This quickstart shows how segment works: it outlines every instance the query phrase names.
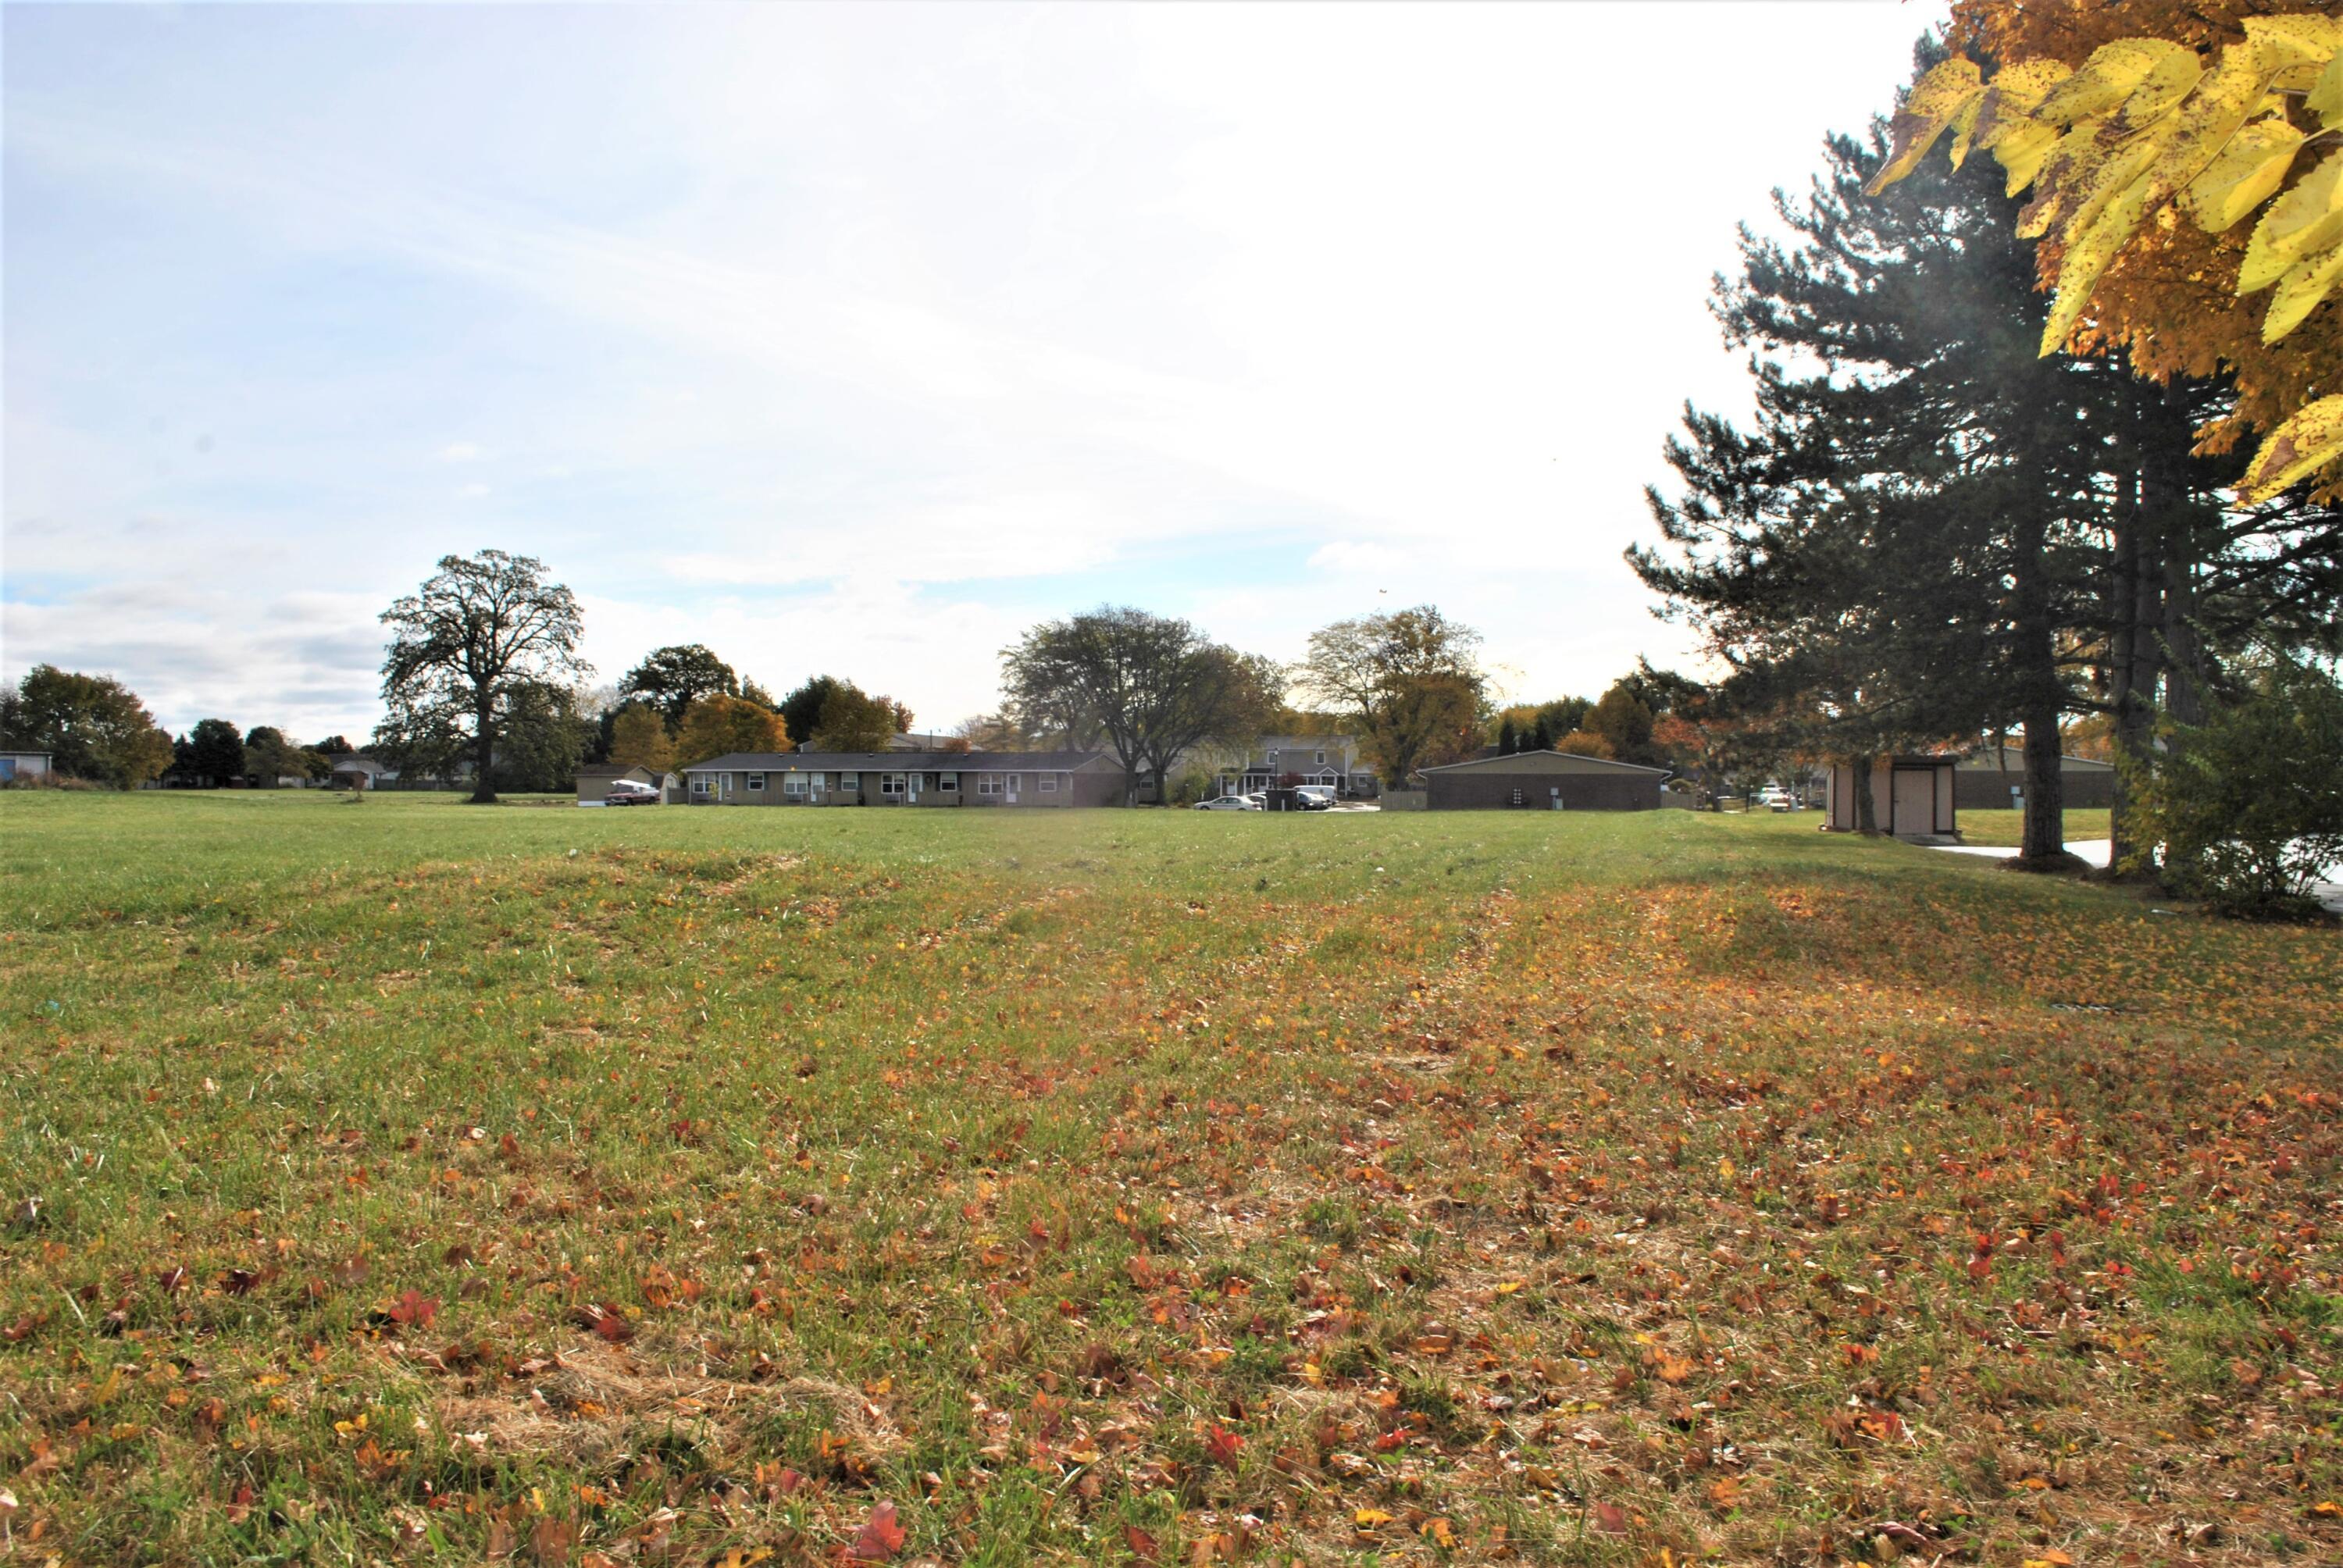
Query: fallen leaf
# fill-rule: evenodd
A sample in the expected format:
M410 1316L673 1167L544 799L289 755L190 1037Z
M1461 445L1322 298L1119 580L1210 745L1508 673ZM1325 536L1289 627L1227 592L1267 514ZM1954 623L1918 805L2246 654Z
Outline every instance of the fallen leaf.
M849 1549L849 1559L856 1561L881 1561L893 1557L905 1543L906 1533L897 1521L895 1505L891 1502L882 1501L877 1503Z

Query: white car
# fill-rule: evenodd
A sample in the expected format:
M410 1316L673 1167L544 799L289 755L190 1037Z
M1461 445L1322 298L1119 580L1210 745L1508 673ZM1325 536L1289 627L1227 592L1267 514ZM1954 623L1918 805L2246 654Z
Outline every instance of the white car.
M1775 785L1761 790L1756 797L1756 803L1772 810L1782 811L1795 810L1799 806L1796 798L1789 791Z
M1202 810L1263 810L1265 806L1258 796L1245 795L1228 795L1198 802L1194 809Z

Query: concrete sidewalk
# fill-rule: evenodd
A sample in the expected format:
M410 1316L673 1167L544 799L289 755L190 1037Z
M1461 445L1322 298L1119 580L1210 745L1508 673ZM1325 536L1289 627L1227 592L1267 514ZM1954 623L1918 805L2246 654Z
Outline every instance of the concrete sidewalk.
M2324 879L2311 886L2311 895L2328 910L2343 915L2343 866L2325 867ZM2069 840L2064 848L2096 868L2104 869L2109 863L2112 841L2105 839ZM2019 851L2015 846L1936 846L1949 852L1998 859L2014 858Z

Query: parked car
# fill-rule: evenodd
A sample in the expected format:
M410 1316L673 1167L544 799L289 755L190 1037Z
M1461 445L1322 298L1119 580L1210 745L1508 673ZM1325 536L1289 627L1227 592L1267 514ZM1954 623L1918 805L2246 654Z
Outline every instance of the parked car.
M1257 796L1242 795L1226 795L1198 802L1195 809L1202 810L1263 810L1263 804Z
M1337 796L1333 788L1322 785L1312 786L1296 786L1295 794L1304 809L1314 810L1332 809Z
M613 782L604 799L605 806L657 805L660 803L660 791L654 786L633 780L620 779Z
M1760 790L1755 798L1755 804L1775 811L1789 811L1798 809L1799 802L1791 791L1777 786L1771 786Z

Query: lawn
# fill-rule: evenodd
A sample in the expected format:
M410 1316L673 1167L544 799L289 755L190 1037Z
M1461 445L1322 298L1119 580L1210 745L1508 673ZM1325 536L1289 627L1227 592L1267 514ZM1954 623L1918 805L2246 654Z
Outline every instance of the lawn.
M1956 819L1962 841L1974 845L2018 847L2023 841L2023 814L2014 809L1959 810ZM2066 809L2062 818L2064 838L2070 843L2106 839L2110 837L2110 811L2107 808Z
M2343 1561L2343 933L2215 924L2103 888L2017 877L1967 858L1816 833L1806 816L482 809L438 797L0 795L0 1015L6 1022L0 1170L14 1218L0 1235L0 1520L24 1562L792 1563L842 1552L978 1563L1263 1561L2230 1563Z

